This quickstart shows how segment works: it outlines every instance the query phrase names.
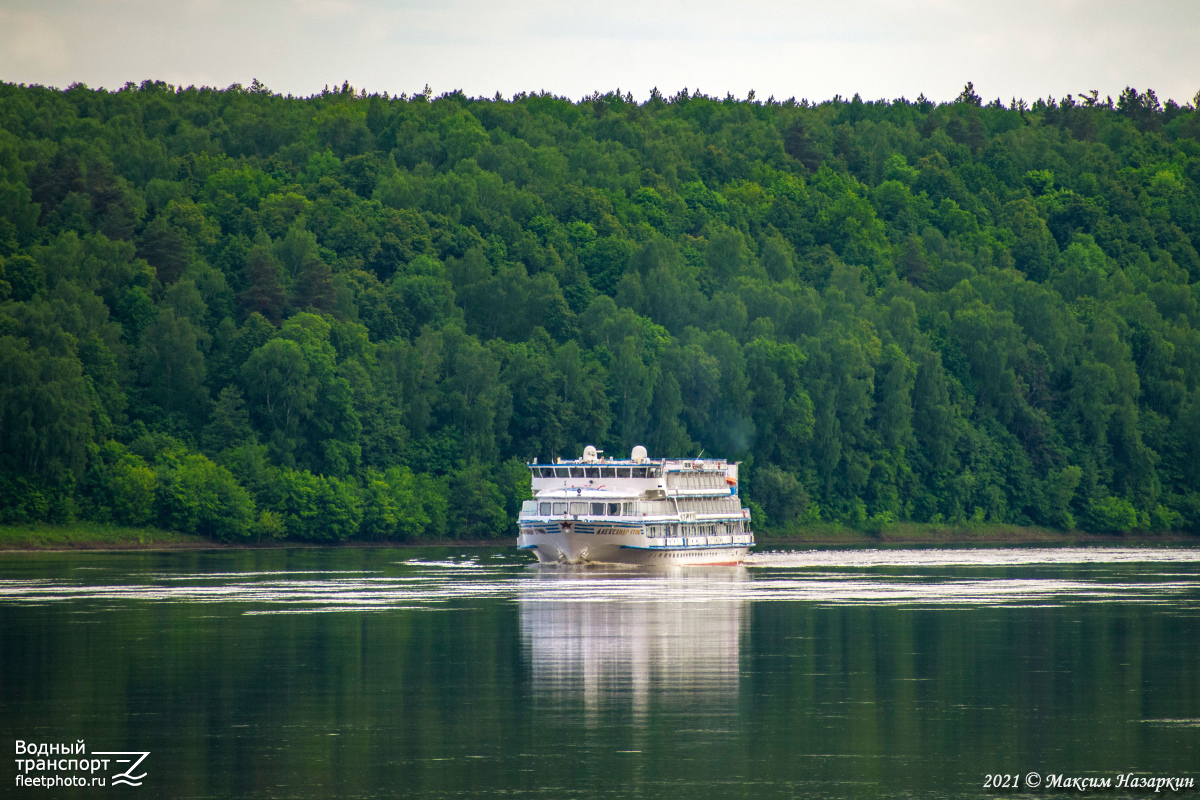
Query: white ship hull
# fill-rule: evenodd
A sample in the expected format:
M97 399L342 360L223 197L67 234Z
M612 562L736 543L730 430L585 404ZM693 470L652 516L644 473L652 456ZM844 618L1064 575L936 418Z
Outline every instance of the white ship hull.
M750 534L715 536L665 537L648 537L638 527L616 528L607 525L568 522L544 524L533 527L522 527L517 546L535 553L540 563L580 564L597 563L639 565L734 565L742 563L754 539Z

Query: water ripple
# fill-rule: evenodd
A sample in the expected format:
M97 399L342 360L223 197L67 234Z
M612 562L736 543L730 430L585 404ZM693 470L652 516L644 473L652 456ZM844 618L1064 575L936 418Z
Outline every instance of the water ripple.
M874 567L932 567L955 566L995 567L1043 565L1147 564L1164 563L1200 563L1200 548L1169 548L1149 547L1127 548L1098 547L1058 548L1021 548L894 549L848 549L765 551L752 552L746 559L747 566L768 568L825 567L853 568Z
M414 560L387 565L387 569L153 573L125 575L126 583L105 582L91 571L66 579L0 579L0 603L120 602L246 604L245 614L438 609L463 600L498 599L538 604L645 603L701 604L787 601L827 605L872 605L913 607L1047 605L1084 602L1169 603L1180 609L1200 608L1200 576L1179 565L1200 563L1200 550L1181 548L1018 548L943 550L821 550L754 553L743 568L678 568L663 570L592 568L535 568L514 560ZM978 568L1021 567L1020 574L987 575ZM953 575L927 572L930 567L953 568ZM1120 571L1096 569L1097 565L1123 565ZM886 574L864 570L880 567L894 568ZM1169 574L1159 567L1172 563Z

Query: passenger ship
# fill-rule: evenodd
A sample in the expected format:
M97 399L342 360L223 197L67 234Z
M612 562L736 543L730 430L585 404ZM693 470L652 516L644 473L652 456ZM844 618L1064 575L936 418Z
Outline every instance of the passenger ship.
M541 563L600 563L678 565L733 565L741 563L754 540L749 527L750 511L742 506L738 495L738 464L715 459L649 459L645 447L636 446L628 460L605 459L594 446L587 446L579 460L559 460L553 464L530 464L533 499L524 502L519 518L519 548L533 551Z

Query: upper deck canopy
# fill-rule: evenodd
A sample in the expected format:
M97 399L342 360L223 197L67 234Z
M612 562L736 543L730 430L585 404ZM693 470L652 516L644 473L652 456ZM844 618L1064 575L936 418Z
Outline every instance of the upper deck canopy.
M588 446L580 459L558 459L554 462L545 464L534 462L528 464L534 478L623 478L638 479L662 478L670 473L719 473L731 479L730 483L736 483L738 463L720 459L686 458L649 458L644 447L636 446L628 459L604 458L593 446Z

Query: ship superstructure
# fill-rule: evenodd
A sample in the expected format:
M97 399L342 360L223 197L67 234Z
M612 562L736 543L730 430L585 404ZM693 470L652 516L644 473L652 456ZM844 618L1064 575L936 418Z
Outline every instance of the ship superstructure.
M754 541L749 525L751 513L741 505L738 493L738 464L718 459L650 459L644 447L635 447L629 459L604 458L593 446L587 446L579 460L559 460L552 464L530 463L533 499L524 502L519 518L519 547L535 552L540 562L654 564L739 564Z

